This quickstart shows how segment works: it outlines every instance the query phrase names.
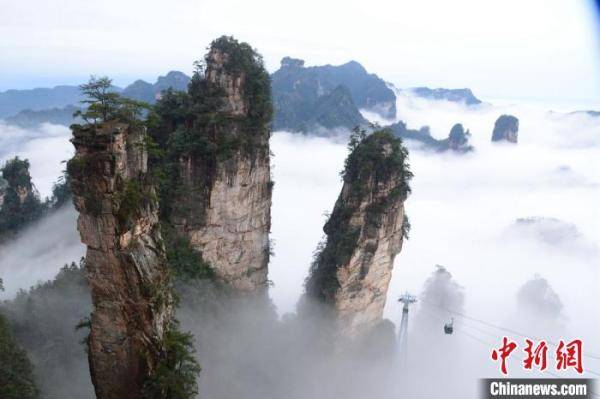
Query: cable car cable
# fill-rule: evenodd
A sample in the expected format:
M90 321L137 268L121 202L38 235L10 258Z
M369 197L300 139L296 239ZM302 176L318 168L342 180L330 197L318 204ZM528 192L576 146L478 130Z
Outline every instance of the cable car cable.
M459 316L485 325L494 328L513 334L518 335L525 338L532 338L539 341L544 339L531 335L521 333L512 329L496 325L492 323L466 315L466 314L448 309L440 305L435 304L421 298L420 302L439 308ZM600 360L600 355L586 353L582 355L596 360ZM546 342L554 346L559 346L559 344L555 342L548 340L543 340Z
M479 338L459 328L454 330L459 332L472 339L484 345L488 348L493 347L494 345ZM561 376L549 370L545 370L541 373L547 373L557 378L562 378ZM517 359L524 363L525 359L522 357L515 354L515 358L509 357L509 359ZM600 376L600 373L590 370L584 370L584 372ZM600 398L600 394L593 391L590 391L591 394ZM437 319L442 320L444 319L432 313L429 313L430 315L436 317Z

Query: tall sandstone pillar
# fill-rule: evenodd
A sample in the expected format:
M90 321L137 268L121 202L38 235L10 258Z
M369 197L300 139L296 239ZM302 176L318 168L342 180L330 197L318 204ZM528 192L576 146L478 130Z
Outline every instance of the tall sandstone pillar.
M329 307L334 311L340 333L351 337L367 331L381 320L395 257L400 251L408 225L404 210L404 202L410 190L407 182L412 176L408 168L406 151L399 140L387 131L379 131L372 134L355 145L347 160L343 174L344 184L333 211L324 227L326 239L316 256L306 283L307 296Z
M171 223L182 233L188 236L192 246L212 268L218 278L241 291L254 291L266 286L269 257L269 237L271 221L271 188L269 139L272 110L269 78L260 58L247 44L238 42L231 38L224 37L214 41L208 54L205 58L206 68L203 76L193 78L191 86L203 86L206 94L204 98L211 96L219 105L208 123L206 114L197 114L196 120L197 125L192 127L194 137L201 137L212 146L209 153L204 155L186 155L180 158L180 173L189 194L180 196L175 202ZM193 88L189 95L194 99Z
M101 399L141 398L144 381L154 372L158 359L163 351L162 340L171 320L172 306L163 246L158 223L158 207L154 190L146 181L146 153L142 143L144 128L130 126L126 124L110 121L99 125L73 126L73 143L77 152L67 166L71 176L75 207L79 212L78 227L83 243L87 246L86 259L86 275L91 288L94 309L91 315L91 328L89 338L89 359L91 375L97 397Z

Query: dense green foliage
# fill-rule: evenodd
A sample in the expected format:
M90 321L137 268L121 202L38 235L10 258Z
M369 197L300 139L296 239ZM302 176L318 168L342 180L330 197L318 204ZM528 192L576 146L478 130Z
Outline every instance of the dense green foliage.
M215 157L219 159L226 159L240 149L250 154L256 145L260 145L264 135L268 133L268 126L272 116L272 110L270 90L270 78L264 67L262 57L246 43L241 43L231 37L224 36L212 42L210 51L202 61L196 63L197 67L190 82L187 93L166 91L154 109L155 114L151 119L150 132L153 138L165 151L165 155L170 158L189 155L203 157ZM207 65L211 65L210 55L219 53L228 55L224 58L223 69L234 78L244 76L243 100L247 107L247 115L236 117L231 116L225 106L223 89L205 77Z
M261 56L246 43L241 43L231 37L224 36L211 42L210 51L203 60L196 63L196 69L186 92L165 91L153 109L148 119L149 133L152 140L150 162L152 173L158 184L162 219L167 222L171 219L173 203L178 203L180 214L187 214L184 201L176 201L177 197L192 199L196 207L202 208L208 199L208 188L212 186L212 179L218 163L239 156L268 156L266 141L269 135L269 122L272 116L269 76L264 67ZM223 71L235 78L243 76L244 84L242 100L247 108L247 115L232 115L228 109L223 88L206 77L207 68L215 68L211 56L223 57ZM195 181L185 181L182 176L182 163L189 159ZM214 74L223 72L215 69ZM201 219L193 223L202 223Z
M269 123L272 116L270 85L269 76L264 67L262 58L248 43L241 43L231 37L224 36L212 42L208 53L203 60L196 63L196 69L186 92L165 91L148 116L150 161L151 174L158 188L162 228L166 244L168 261L177 279L183 280L213 277L212 269L202 259L202 255L192 248L188 239L179 236L172 224L177 215L184 215L188 223L194 225L203 224L203 212L192 212L190 207L202 211L207 205L217 165L238 156L253 159L260 156L268 156ZM225 73L233 79L241 78L243 82L242 98L247 114L233 114L227 105L225 89L205 75Z
M15 339L8 323L4 316L0 312L0 397L4 399L31 399L39 397L39 392L36 386L33 374L33 367L28 358L26 353L18 344ZM3 290L2 278L0 280L0 291Z
M357 128L351 136L348 146L350 153L346 159L344 169L341 174L344 182L344 189L324 227L326 238L318 247L315 252L310 274L306 284L307 293L326 302L332 301L339 286L336 275L337 269L349 262L361 233L367 234L380 226L383 217L389 208L397 201L404 201L410 193L409 181L412 177L408 162L408 154L400 139L396 138L390 130L378 130L369 135L362 128ZM355 225L351 223L352 217L359 211L359 207L366 201L371 201L365 210L364 225ZM381 184L393 187L389 194L382 196L375 195ZM410 225L406 217L402 227L407 236Z
M93 78L81 87L87 108L76 114L84 123L71 125L76 139L94 143L98 129L108 122L120 122L140 126L145 123L151 134L144 143L150 155L150 181L130 180L118 181L116 189L117 216L120 223L127 223L144 204L151 192L144 187L158 186L162 226L167 256L175 283L212 278L213 274L211 269L191 246L188 239L178 236L168 221L169 207L176 196L188 194L189 187L181 187L180 160L191 156L200 162L200 168L209 173L217 162L237 155L254 157L259 153L266 154L270 118L272 114L269 79L260 57L251 47L224 36L210 46L229 54L224 69L235 76L243 74L246 84L243 92L248 114L243 116L231 116L224 107L224 90L208 81L199 66L185 94L168 89L143 122L144 104L122 98L113 89L109 78ZM50 397L86 397L90 388L84 347L73 343L86 341L86 332L74 327L88 327L91 308L89 289L83 275L83 267L72 264L62 269L55 280L34 287L29 292L21 291L14 300L1 305L14 323L15 335L33 357L44 394ZM197 378L200 368L195 359L191 334L180 332L175 321L173 327L166 332L163 353L156 371L145 387L147 398L191 398L197 394ZM52 205L58 207L70 197L69 187L75 180L84 185L107 154L91 154L74 158L67 165L67 173L54 187ZM87 210L94 214L101 213L101 201L83 189L82 194ZM87 383L70 387L53 387L51 381L65 381L71 378L83 380Z
M150 158L150 173L127 179L117 179L114 200L116 219L126 229L139 212L156 200L154 187L158 186L160 194L159 202L167 205L167 198L176 187L170 179L177 177L174 173L178 159L184 152L180 146L192 147L192 151L197 150L193 142L186 142L186 137L167 131L172 127L183 130L191 111L183 109L191 96L169 90L163 93L163 98L149 115L147 122L141 120L142 105L124 99L116 93L110 92L110 80L106 78L93 79L82 87L87 97L88 110L81 114L86 124L71 126L76 139L94 145L97 132L109 123L124 123L137 128L145 124L154 133L153 137L146 136L140 144L147 148ZM165 334L163 342L164 348L156 371L145 387L145 396L151 398L192 398L198 393L196 379L200 369L194 358L191 335L180 332L173 320L173 325ZM162 230L165 239L166 255L174 279L192 279L210 277L212 270L202 261L201 254L195 253L187 240L177 236L167 221ZM67 163L67 172L76 193L82 197L87 211L94 215L99 215L101 211L101 199L85 187L90 177L98 173L106 162L114 162L110 154L100 151L86 154L80 154ZM220 94L211 100L203 99L196 105L203 109L216 109L213 103L220 99ZM79 315L80 322L76 325L81 329L91 325L85 315ZM81 342L87 343L87 335ZM206 150L201 144L198 149ZM182 118L176 114L180 110ZM161 215L169 214L163 211Z
M193 336L189 333L184 333L179 330L177 321L173 321L172 325L166 333L163 342L164 346L164 352L158 363L157 368L153 376L147 382L144 387L144 396L150 399L185 399L194 398L198 394L197 377L201 369L194 355Z
M75 327L81 319L89 315L92 308L89 290L84 274L84 263L65 265L53 280L38 284L27 291L20 290L15 299L0 304L0 309L10 321L15 338L30 356L35 367L35 375L45 398L88 397L92 396L90 377L84 347L79 344L85 336L85 331L76 331ZM72 384L57 384L56 381L72 381Z
M0 241L13 237L25 227L66 204L71 198L69 178L66 172L54 183L51 197L41 201L31 180L28 160L22 160L16 157L7 161L0 171L2 175L0 179L0 196L3 196L3 202L0 206Z
M239 42L231 36L222 36L211 43L210 50L214 52L215 50L227 55L227 59L223 66L226 72L236 77L245 75L244 100L248 107L248 111L245 128L258 131L249 133L261 133L271 121L273 112L271 98L270 77L264 66L262 56L255 51L248 43L243 42ZM194 88L194 78L198 78L195 73L190 90L193 94ZM205 62L209 62L210 53L205 57Z
M187 236L183 236L175 232L173 228L163 225L163 238L165 243L167 259L173 274L176 280L188 281L196 279L211 278L215 275L209 264L202 260L202 254L193 249Z
M81 102L86 108L78 110L74 113L74 117L80 117L84 120L86 124L95 125L112 120L118 120L126 123L135 124L139 123L142 112L149 107L148 104L122 96L113 90L112 80L107 77L103 77L97 78L92 76L88 83L81 85L80 89L84 98Z
M0 397L4 399L24 399L37 398L39 394L33 374L33 368L24 350L16 343L8 324L4 317L0 313Z
M401 139L395 137L391 131L386 129L376 131L367 136L365 131L359 128L355 130L349 141L350 155L346 158L344 169L341 174L343 181L351 186L353 195L357 195L359 201L365 193L365 188L375 186L379 183L389 181L393 175L398 175L398 180L394 194L399 195L404 201L410 192L409 181L412 177L408 163L408 151L402 144Z

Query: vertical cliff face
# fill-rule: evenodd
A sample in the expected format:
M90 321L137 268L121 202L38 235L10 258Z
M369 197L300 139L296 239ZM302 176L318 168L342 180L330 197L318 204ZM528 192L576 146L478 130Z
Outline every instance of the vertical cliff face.
M77 152L68 165L76 208L79 212L78 227L83 243L87 245L86 272L91 289L94 309L91 315L89 342L89 360L92 379L98 398L142 398L143 383L154 373L159 358L163 351L163 337L171 321L172 306L163 246L158 224L158 207L153 189L146 181L146 152L143 143L144 128L110 121L97 125L73 126L73 143Z
M187 120L171 137L171 143L181 140L186 146L177 153L178 175L182 187L175 195L169 220L178 231L188 237L192 246L212 268L219 279L242 291L253 291L266 285L269 250L271 191L269 146L271 109L269 78L260 58L247 44L238 42L231 38L224 37L215 41L205 59L206 67L203 75L196 74L192 80L188 95L193 106Z
M400 141L387 131L379 131L351 145L352 151L347 159L343 174L344 185L329 219L324 227L326 238L315 258L306 286L307 295L331 307L337 316L340 330L344 335L353 336L365 331L381 320L395 257L400 251L408 226L403 203L410 191L408 182L412 176L407 163L407 153Z
M502 115L496 120L492 136L492 142L501 141L505 141L516 144L518 142L518 138L519 122L517 118L511 115Z

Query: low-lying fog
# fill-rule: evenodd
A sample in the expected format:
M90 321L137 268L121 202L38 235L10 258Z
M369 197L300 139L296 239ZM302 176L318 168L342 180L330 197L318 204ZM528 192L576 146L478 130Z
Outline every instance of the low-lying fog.
M472 134L473 153L461 155L431 153L419 150L416 143L408 142L413 179L412 194L405 205L413 228L396 261L384 316L399 326L401 307L396 298L406 291L418 296L418 302L411 307L408 340L411 383L406 385L416 398L447 392L449 397L470 396L477 385L470 378L498 375L498 365L490 360L491 348L499 345L504 333L524 347L523 337L479 323L472 318L550 341L578 337L584 340L584 354L600 355L600 306L595 295L599 287L600 240L600 119L581 114L560 114L520 105L466 107L456 104L418 99L402 93L398 100L399 117L412 128L430 125L434 137L445 138L454 123L461 122ZM271 295L280 316L294 311L316 246L321 237L325 214L331 210L341 187L339 174L346 154L344 142L275 131L272 139L274 187L272 218L272 236L275 241L275 254L270 265ZM0 273L8 289L4 296L13 296L17 287L26 288L38 280L50 278L67 260L76 260L84 252L77 242L74 211L66 210L55 215L56 221L48 220L24 233L17 242L1 250ZM31 159L34 182L45 196L62 168L59 162L73 152L62 127L45 126L41 135L0 124L0 141L5 147L0 154L2 161L16 152ZM520 119L519 145L490 143L494 122L501 113L513 114ZM584 368L600 372L600 360L585 356ZM455 316L455 334L445 336L442 325ZM525 375L518 359L508 365L512 376ZM219 374L214 363L202 361L206 376ZM39 254L52 246L57 256ZM445 308L467 315L469 319L448 312ZM278 354L265 354L262 360L272 359ZM433 386L430 378L439 379L440 384ZM8 131L13 139L2 138ZM555 357L549 356L551 369Z
M399 117L414 129L428 124L435 137L446 138L453 124L459 122L471 131L475 153L465 155L430 153L418 150L418 144L408 142L411 168L415 175L406 208L412 225L410 239L396 259L385 315L398 326L401 312L398 296L406 291L419 295L438 264L444 266L463 289L464 307L456 308L446 299L439 300L447 307L490 323L549 340L583 338L585 352L598 356L600 352L600 306L593 293L599 289L600 239L600 119L583 114L563 114L548 112L532 106L494 106L485 104L475 108L439 101L432 102L401 93L398 100ZM323 213L330 211L342 185L336 172L341 170L346 153L344 144L320 138L311 138L280 132L273 136L275 189L273 203L273 235L277 243L269 274L275 285L270 292L281 313L293 311L314 249L322 234ZM463 361L477 364L471 370L475 376L497 374L497 367L490 359L490 347L499 345L503 333L517 341L522 349L524 338L456 316L457 330L452 336L445 336L442 326L452 315L425 303L418 301L411 311L417 321L427 317L435 320L435 340L444 343L441 350L454 341L473 352L471 358L463 356ZM519 145L490 143L495 119L503 113L513 114L520 119ZM588 368L600 373L600 360L585 357ZM439 372L461 365L460 356L443 365ZM527 290L539 280L547 283L544 289ZM521 366L517 360L510 371L520 372ZM555 308L539 317L540 308ZM417 334L411 329L409 341Z

